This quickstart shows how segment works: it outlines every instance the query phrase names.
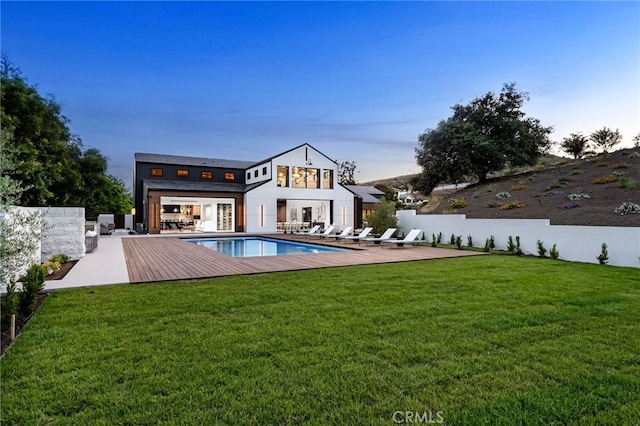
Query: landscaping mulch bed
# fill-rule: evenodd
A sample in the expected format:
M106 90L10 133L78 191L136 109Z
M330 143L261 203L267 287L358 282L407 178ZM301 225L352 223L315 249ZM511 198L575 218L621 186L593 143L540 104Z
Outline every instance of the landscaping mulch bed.
M15 333L15 337L17 338L22 330L31 318L37 311L45 299L48 295L48 293L40 293L38 297L34 311L31 315L27 316L18 313L16 314ZM72 268L76 265L77 261L70 261L61 265L60 269L51 274L46 276L45 281L62 279ZM9 341L9 332L1 333L0 340L0 355L2 355L10 346L12 342ZM46 290L46 283L45 288Z

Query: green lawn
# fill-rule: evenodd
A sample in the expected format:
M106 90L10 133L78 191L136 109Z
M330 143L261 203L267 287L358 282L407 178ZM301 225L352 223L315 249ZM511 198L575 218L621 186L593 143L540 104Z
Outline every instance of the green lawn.
M185 282L116 286L57 292L51 295L1 362L2 419L5 424L284 424L389 424L405 418L404 412L431 413L433 421L443 418L446 424L638 424L640 417L640 270L636 269L502 256L477 257L339 268Z

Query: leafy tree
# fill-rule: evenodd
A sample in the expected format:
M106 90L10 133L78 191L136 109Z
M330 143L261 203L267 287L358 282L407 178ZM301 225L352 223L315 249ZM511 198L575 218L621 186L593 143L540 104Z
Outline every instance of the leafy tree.
M600 147L604 153L607 153L609 150L622 141L622 136L617 128L615 131L613 131L605 126L601 129L596 131L591 134L590 139L593 143Z
M385 200L390 201L396 203L398 196L398 194L395 187L390 184L386 183L381 183L374 185L375 188L385 193L385 195L383 196Z
M374 234L381 234L388 228L393 227L397 227L398 221L395 213L396 211L394 202L385 200L380 200L376 205L376 209L366 217L367 225L373 227Z
M30 85L22 76L20 71L3 57L0 67L1 77L0 88L1 98L0 113L4 144L7 151L12 151L13 165L12 174L6 178L21 183L22 187L18 197L7 204L27 206L85 206L87 218L94 218L100 213L129 213L132 204L130 195L122 181L107 174L107 159L96 149L83 150L82 140L68 129L69 120L62 114L60 105L51 97L42 97L35 86Z
M586 154L589 147L589 139L583 135L579 133L572 133L568 138L564 138L561 144L562 149L566 152L573 155L575 159L580 159Z
M452 107L453 116L440 122L435 129L429 129L418 138L419 145L416 149L416 160L424 171L411 182L420 191L428 194L440 182L457 183L476 177L481 182L486 181L489 173L501 170L507 167L515 167L535 164L538 159L548 148L550 144L548 136L553 128L542 126L539 120L525 115L521 108L528 97L527 93L516 90L515 83L505 84L499 95L490 92L479 98L474 99L467 105L458 104Z
M355 171L357 166L355 162L351 161L347 161L341 162L336 161L338 164L338 182L343 185L356 185L355 175Z
M639 148L640 148L640 133L633 137L633 139L634 147Z

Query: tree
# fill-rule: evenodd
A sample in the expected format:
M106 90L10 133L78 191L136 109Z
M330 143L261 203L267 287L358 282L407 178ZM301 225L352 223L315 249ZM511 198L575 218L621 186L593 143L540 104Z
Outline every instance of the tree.
M640 148L640 133L633 137L633 139L634 147L639 148Z
M356 167L357 167L356 163L352 161L348 161L340 162L336 161L338 164L338 182L343 185L355 185L356 183L355 176L354 178Z
M376 205L376 209L366 217L367 225L373 227L373 232L376 234L380 234L390 227L397 227L398 221L395 212L396 211L394 202L385 200L380 200Z
M589 147L589 139L583 135L579 133L572 133L568 138L564 138L561 144L562 149L566 152L573 155L575 159L580 159L586 154Z
M504 85L499 95L490 92L479 98L474 99L467 105L458 104L452 107L453 116L440 122L435 129L428 129L419 137L416 152L417 163L423 168L422 173L412 181L416 188L426 194L430 193L437 184L442 182L455 183L474 178L482 182L486 181L489 173L501 170L507 167L515 167L535 164L538 159L550 146L549 135L553 128L542 126L539 120L525 115L521 109L529 94L516 90L515 82Z
M617 128L614 132L605 126L601 129L593 132L590 137L591 141L602 149L603 153L607 153L609 150L622 141L622 136Z

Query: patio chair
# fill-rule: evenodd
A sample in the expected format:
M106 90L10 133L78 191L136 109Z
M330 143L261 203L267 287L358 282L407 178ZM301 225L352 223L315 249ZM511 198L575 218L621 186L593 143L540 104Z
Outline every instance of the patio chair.
M316 234L316 236L319 229L320 229L320 225L316 225L308 231L297 231L292 233L295 235L312 235Z
M396 244L402 247L405 243L408 244L410 243L414 245L418 242L416 240L422 231L421 229L413 229L402 239L389 239L381 241L381 247L384 247L384 244Z
M384 240L388 240L393 234L396 230L396 228L388 228L381 236L377 238L373 237L370 237L359 239L358 242L360 245L360 242L364 241L368 244L370 242L379 243Z
M373 229L372 227L365 227L359 235L350 235L342 236L340 235L336 236L337 240L345 240L345 242L348 240L352 240L357 241L360 239L367 237L368 235Z
M326 235L324 234L320 235L321 239L325 238L329 238L331 237L336 238L336 242L337 241L339 237L346 236L350 234L352 232L353 228L352 226L348 226L344 228L344 229L340 234L334 235Z
M322 239L323 237L324 236L330 236L330 235L333 231L335 229L335 225L330 225L322 232L317 232L313 234L309 234L307 235L314 236L320 236Z

